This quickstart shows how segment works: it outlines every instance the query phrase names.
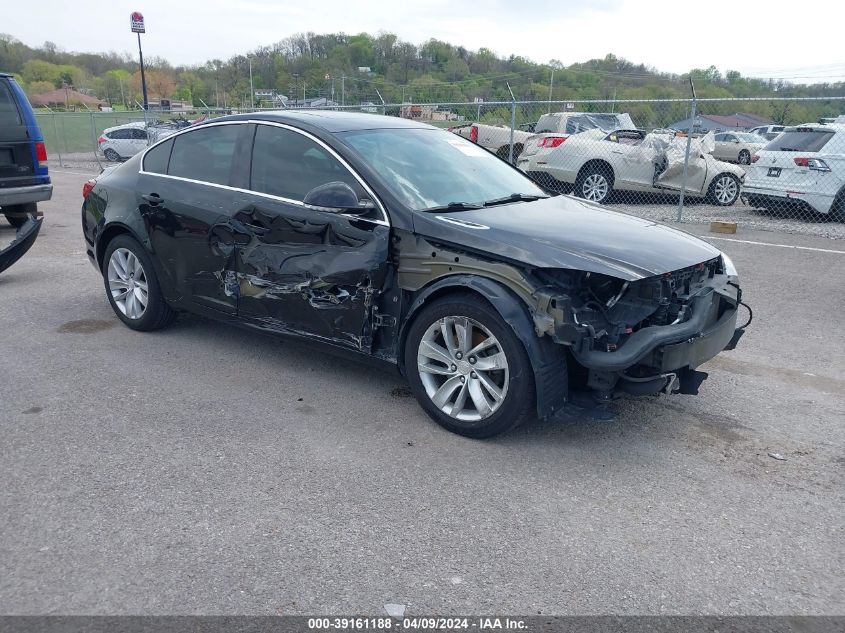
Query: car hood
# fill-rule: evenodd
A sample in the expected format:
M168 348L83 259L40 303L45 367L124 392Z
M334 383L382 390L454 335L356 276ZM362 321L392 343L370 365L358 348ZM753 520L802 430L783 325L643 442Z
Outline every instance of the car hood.
M557 196L551 198L468 211L445 213L416 213L414 217L415 232L423 237L488 253L535 267L572 269L604 274L630 281L666 273L710 260L719 255L720 251L697 237L661 224L621 213L568 196Z

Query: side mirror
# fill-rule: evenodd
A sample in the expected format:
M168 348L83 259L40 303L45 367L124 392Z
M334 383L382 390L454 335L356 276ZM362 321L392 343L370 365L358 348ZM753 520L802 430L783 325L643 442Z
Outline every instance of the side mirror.
M359 201L358 197L354 190L346 183L335 181L314 188L307 193L303 201L307 205L322 211L340 213L355 213L362 214L375 207L371 200Z

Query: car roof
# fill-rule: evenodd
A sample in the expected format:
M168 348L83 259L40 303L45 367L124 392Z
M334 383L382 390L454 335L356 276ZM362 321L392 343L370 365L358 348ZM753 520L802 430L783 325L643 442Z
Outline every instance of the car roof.
M7 73L0 72L0 77L4 78L8 78L13 76L12 75Z
M427 124L399 117L357 112L326 110L278 110L246 113L207 120L203 123L211 123L223 121L256 120L284 123L298 124L321 129L330 133L356 130L394 128L438 129Z
M108 132L119 129L130 128L140 128L142 129L146 127L146 124L143 122L131 122L103 129L104 132Z

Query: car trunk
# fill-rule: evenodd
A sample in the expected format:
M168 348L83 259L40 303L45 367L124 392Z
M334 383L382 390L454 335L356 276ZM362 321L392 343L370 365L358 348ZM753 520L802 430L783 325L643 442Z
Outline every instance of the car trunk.
M4 188L9 187L25 186L36 182L34 159L31 140L26 126L7 80L0 78L0 187Z

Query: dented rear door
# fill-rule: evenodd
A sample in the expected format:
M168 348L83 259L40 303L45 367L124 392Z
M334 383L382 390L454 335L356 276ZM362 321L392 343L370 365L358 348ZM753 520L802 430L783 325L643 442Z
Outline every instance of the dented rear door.
M324 144L295 130L280 126L257 125L251 167L250 190L254 192L248 205L235 215L235 226L243 237L237 251L238 315L266 329L309 335L363 351L369 350L372 338L372 308L386 275L389 228L379 217L359 217L317 210L302 203L306 193L316 186L335 181L347 182L362 197L367 196L359 182Z

